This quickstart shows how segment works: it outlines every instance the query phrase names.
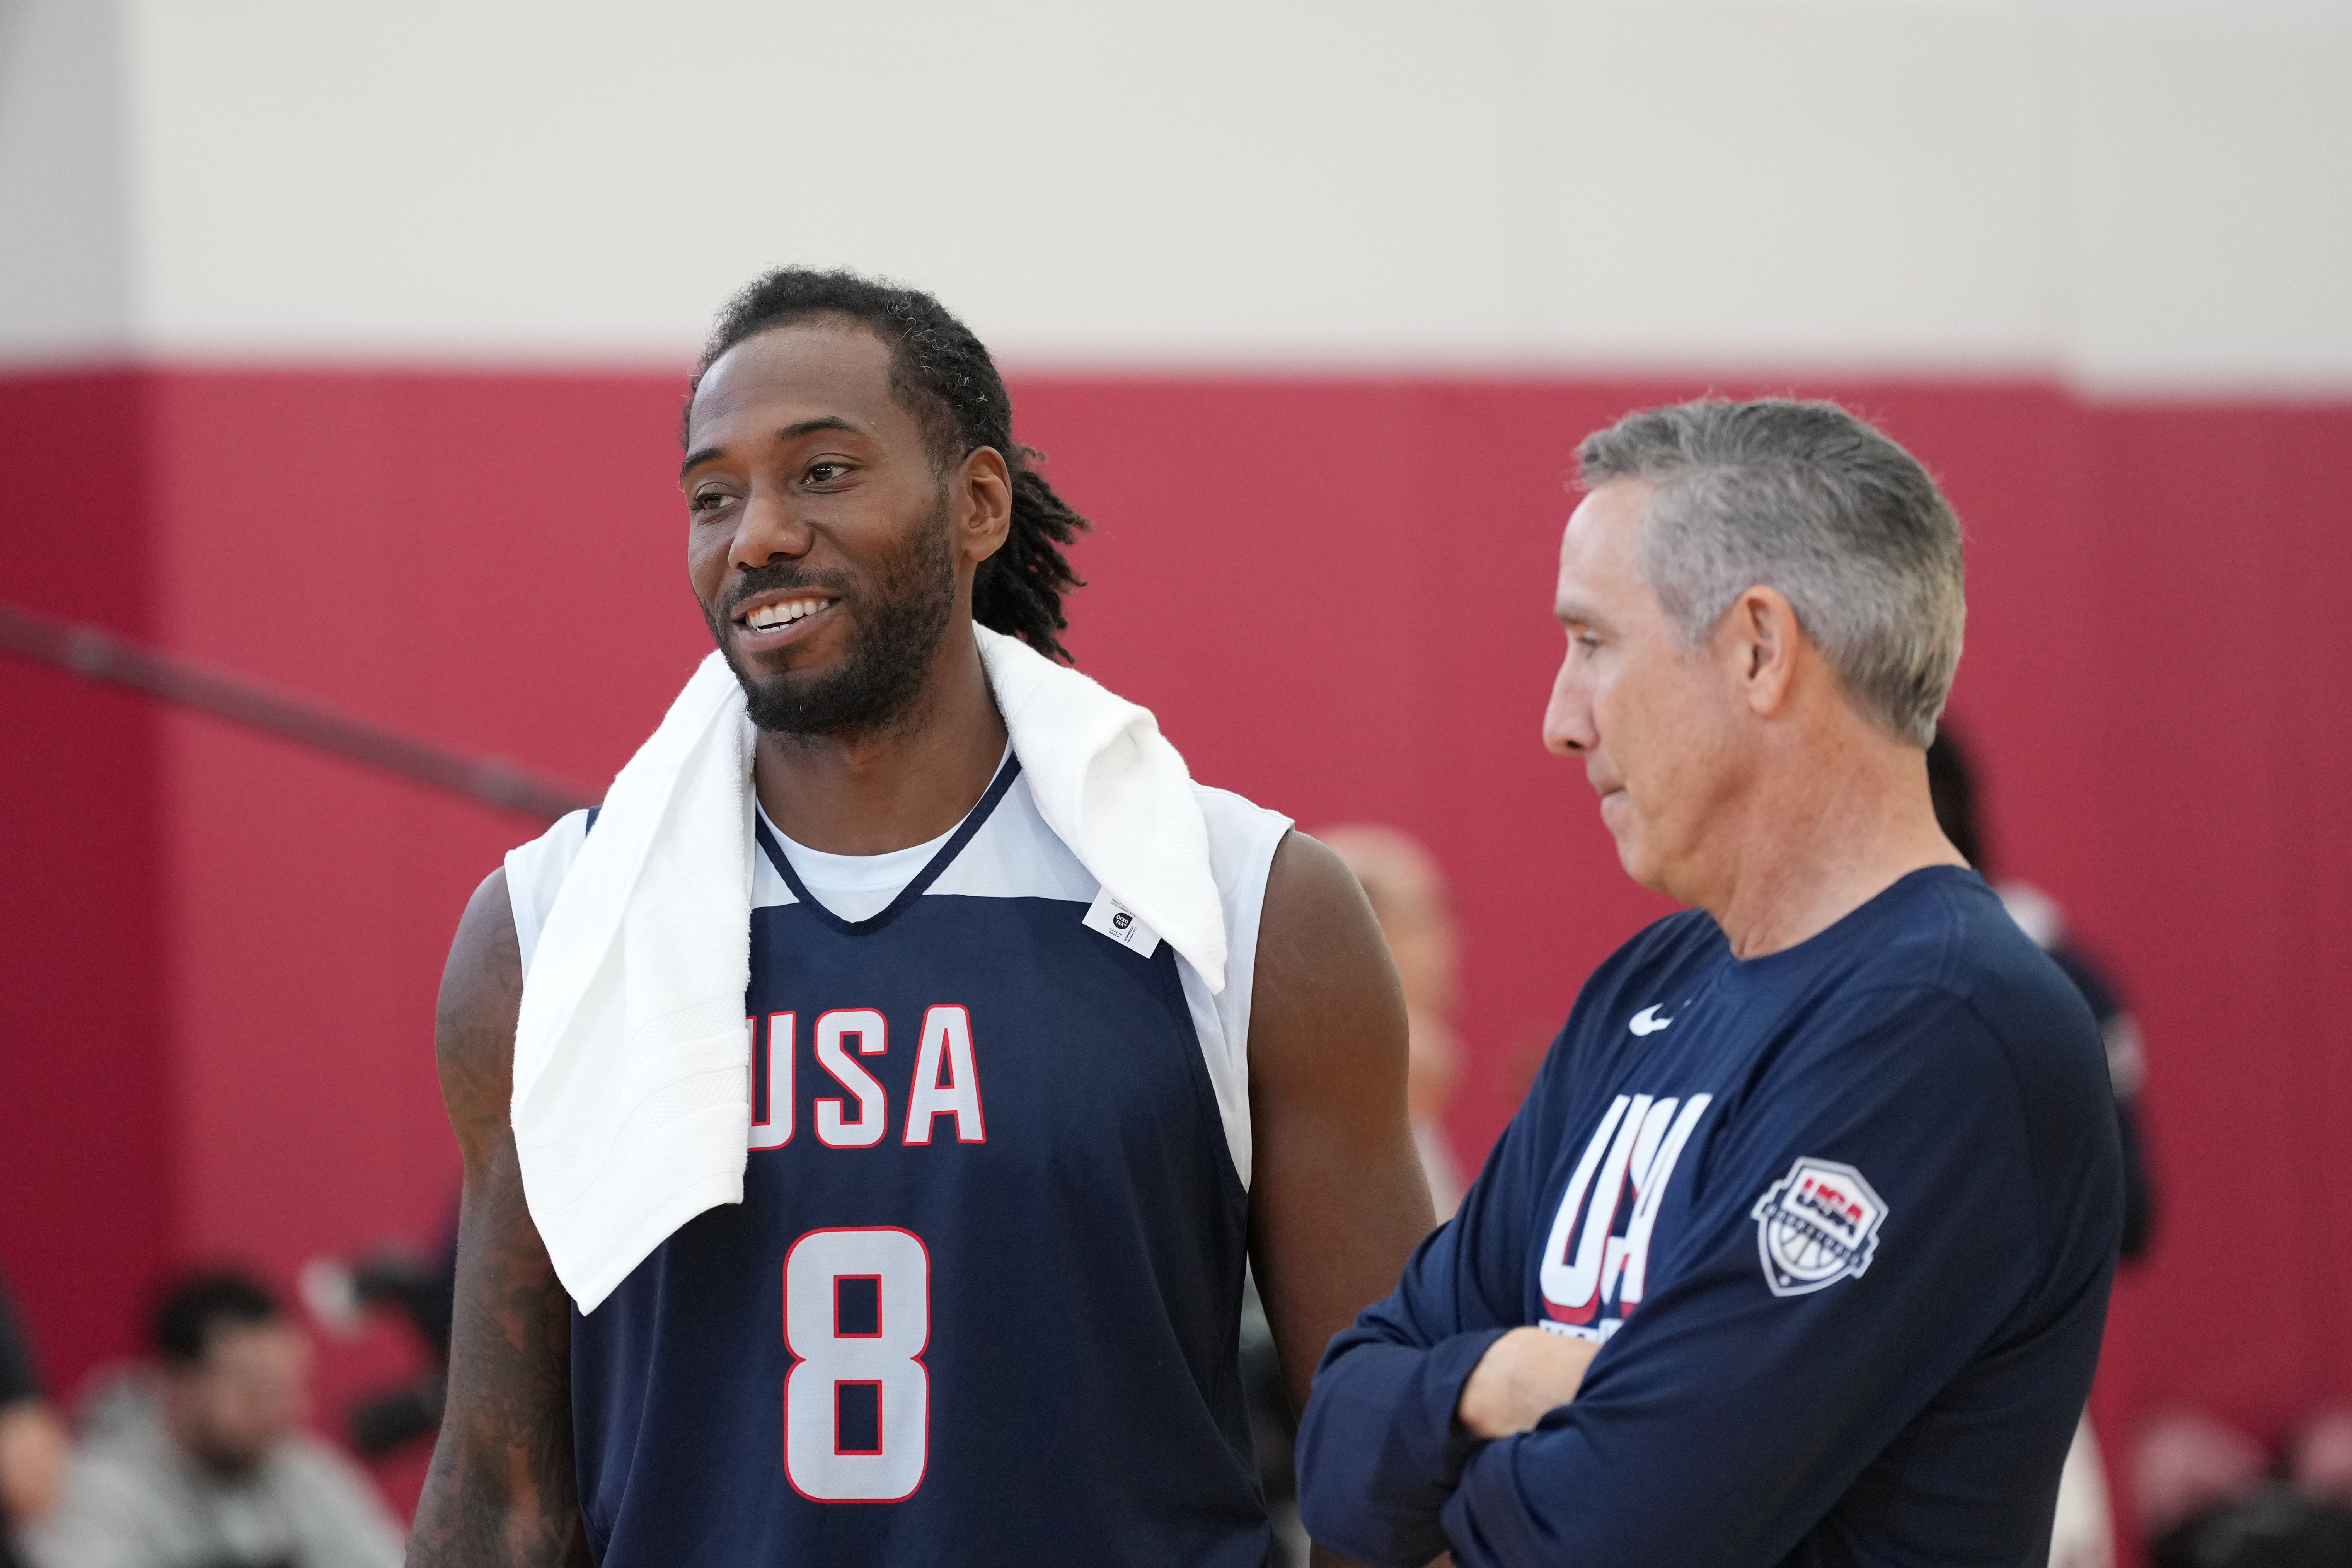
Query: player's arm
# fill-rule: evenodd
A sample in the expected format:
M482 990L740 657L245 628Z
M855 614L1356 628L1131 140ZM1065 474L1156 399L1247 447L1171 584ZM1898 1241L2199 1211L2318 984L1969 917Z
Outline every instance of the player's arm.
M436 1043L440 1079L464 1167L447 1405L407 1551L411 1568L530 1568L591 1562L574 1479L569 1378L569 1301L527 1210L509 1118L514 1035L522 986L521 966L504 870L484 881L467 905L446 968L436 1014Z
M1435 1224L1431 1200L1411 1133L1405 1105L1407 1026L1400 983L1370 908L1351 871L1321 843L1294 831L1278 847L1268 876L1258 942L1248 1044L1253 1132L1250 1229L1254 1264L1294 1408L1304 1408L1316 1365L1327 1343L1365 1306L1390 1292L1408 1255Z
M1431 1200L1412 1138L1405 1105L1407 1026L1400 983L1371 911L1351 871L1318 841L1293 832L1277 847L1268 877L1258 938L1248 1043L1253 1132L1249 1246L1293 1409L1303 1408L1323 1348L1364 1306L1389 1293L1406 1258L1435 1223Z

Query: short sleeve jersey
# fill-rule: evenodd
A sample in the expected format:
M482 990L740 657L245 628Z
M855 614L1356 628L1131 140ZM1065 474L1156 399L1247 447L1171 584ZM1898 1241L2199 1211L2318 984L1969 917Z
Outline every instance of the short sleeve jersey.
M1914 872L1826 931L1783 952L1740 962L1712 919L1688 912L1650 927L1593 974L1524 1104L1454 1218L1415 1254L1397 1291L1332 1343L1302 1434L1302 1508L1318 1537L1372 1563L1418 1562L1449 1545L1462 1564L2028 1563L2044 1558L2058 1474L2095 1367L2121 1217L2118 1153L2099 1037L2079 994L1970 870L1937 867ZM1465 1377L1499 1333L1526 1324L1602 1342L1576 1396L1528 1434L1481 1445L1453 1419Z

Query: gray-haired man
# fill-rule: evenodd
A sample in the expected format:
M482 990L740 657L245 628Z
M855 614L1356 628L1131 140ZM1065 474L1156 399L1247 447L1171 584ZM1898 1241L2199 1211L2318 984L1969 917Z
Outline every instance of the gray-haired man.
M2122 1215L2118 1160L2098 1035L2079 997L1937 829L1923 759L1958 658L1963 609L1959 526L1927 473L1892 441L1833 406L1772 401L1692 404L1635 415L1584 442L1585 496L1564 532L1557 607L1569 644L1544 725L1552 750L1581 758L1629 875L1696 907L1636 936L1590 979L1530 1095L1456 1216L1415 1254L1396 1293L1332 1342L1300 1435L1302 1517L1318 1539L1373 1563L1417 1563L1450 1545L1461 1564L2026 1564L2044 1560L2058 1474L2095 1363Z

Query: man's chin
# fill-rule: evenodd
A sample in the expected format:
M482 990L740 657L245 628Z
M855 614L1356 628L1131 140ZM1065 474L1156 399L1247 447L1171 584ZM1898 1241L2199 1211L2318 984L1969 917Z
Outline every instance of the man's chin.
M1630 821L1621 804L1617 813L1603 812L1604 825L1610 829L1622 868L1630 879L1648 890L1664 892L1661 869L1650 854L1635 825Z
M890 729L917 710L918 681L875 680L871 666L822 671L747 672L730 659L746 697L748 712L756 729L769 734L806 738L877 733Z
M756 723L764 716L780 718L806 710L824 682L824 673L803 668L780 668L762 659L750 658L729 642L719 648L744 694ZM760 722L761 728L788 728L792 726Z
M1668 896L1674 896L1662 875L1654 868L1645 865L1621 847L1619 853L1621 866L1630 880L1645 890Z
M757 729L767 732L785 734L820 733L838 727L825 710L823 693L808 677L793 673L762 671L748 674L739 663L734 669L745 695L749 714Z

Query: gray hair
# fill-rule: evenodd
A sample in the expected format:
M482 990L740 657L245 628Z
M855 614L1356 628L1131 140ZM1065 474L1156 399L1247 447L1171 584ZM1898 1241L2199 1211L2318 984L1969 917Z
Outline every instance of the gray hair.
M1923 747L1931 742L1960 657L1965 613L1962 534L1958 519L1924 467L1888 437L1834 404L1776 399L1739 402L1708 399L1634 413L1582 441L1578 456L1584 488L1629 478L1654 486L1641 547L1642 571L1687 647L1701 647L1736 598L1752 586L1770 586L1787 597L1806 634L1822 649L1855 706L1891 732Z

